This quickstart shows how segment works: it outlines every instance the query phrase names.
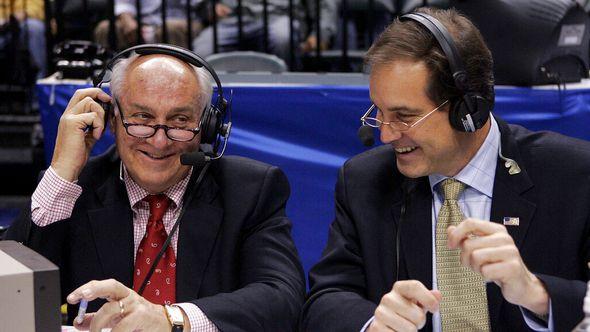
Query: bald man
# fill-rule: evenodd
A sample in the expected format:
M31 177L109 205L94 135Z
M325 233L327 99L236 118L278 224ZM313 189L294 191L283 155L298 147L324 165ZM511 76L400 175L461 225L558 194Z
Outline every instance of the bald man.
M60 266L63 302L67 300L69 323L74 320L80 300L89 300L88 313L74 326L94 331L112 327L114 331L148 330L153 331L263 331L287 331L295 329L299 310L304 298L305 283L297 252L290 234L291 224L284 213L290 184L278 168L245 158L226 156L210 163L192 200L184 201L202 170L180 164L180 154L200 149L200 116L211 100L212 88L209 73L168 55L157 54L141 56L135 54L114 64L111 83L112 97L97 88L77 90L60 120L53 159L32 197L31 216L17 220L9 232L9 238L24 239L20 230L31 224L27 244ZM110 122L116 143L108 152L87 162L91 148L104 132L106 120ZM187 208L168 247L150 277L146 277L157 253L168 237L183 207ZM106 114L98 101L111 104L113 111Z

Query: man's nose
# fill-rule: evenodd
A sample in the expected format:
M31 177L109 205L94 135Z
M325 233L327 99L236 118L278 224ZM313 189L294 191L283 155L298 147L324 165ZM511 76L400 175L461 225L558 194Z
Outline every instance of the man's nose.
M170 142L171 141L167 136L164 128L162 127L158 127L160 128L157 128L155 133L152 137L148 138L148 142L154 146L155 147L163 147L167 146Z
M389 125L383 125L379 128L380 130L380 139L384 144L388 144L401 138L402 134L403 133L399 130L393 128Z

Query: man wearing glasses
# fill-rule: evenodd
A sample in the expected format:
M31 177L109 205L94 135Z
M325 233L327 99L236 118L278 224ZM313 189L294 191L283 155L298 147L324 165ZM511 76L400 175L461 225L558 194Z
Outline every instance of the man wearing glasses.
M304 295L305 283L297 252L290 234L291 224L284 212L289 193L288 180L278 168L248 159L228 156L209 162L206 171L180 163L181 154L199 150L201 114L210 104L212 89L209 72L168 55L131 55L114 65L111 82L112 98L97 87L76 91L60 120L53 159L33 195L30 218L16 221L11 237L18 238L19 225L33 222L28 245L59 265L61 273L62 300L70 304L68 314L71 323L76 314L76 303L89 300L88 313L75 322L76 327L98 331L105 327L120 331L215 331L219 330L278 331L294 331ZM114 133L116 145L105 154L87 162L90 150L105 129L106 117ZM156 264L155 254L169 240L169 246ZM113 111L106 115L98 101L112 104ZM179 215L183 215L177 231L171 231Z
M507 124L489 112L493 108L494 94L492 57L477 29L470 21L453 10L422 9L391 24L368 51L366 60L370 67L370 94L373 104L361 118L364 125L378 128L383 145L354 157L341 168L336 189L336 217L330 228L328 242L320 260L310 271L310 294L302 313L302 330L309 331L440 331L569 331L583 318L582 307L590 257L590 143L551 133L533 133L519 126ZM436 37L444 29L454 43L454 52L447 42ZM459 61L464 67L457 71Z

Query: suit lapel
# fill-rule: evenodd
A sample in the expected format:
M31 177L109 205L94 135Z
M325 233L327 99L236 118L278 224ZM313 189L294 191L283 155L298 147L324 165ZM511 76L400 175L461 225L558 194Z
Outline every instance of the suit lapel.
M400 183L395 184L389 181L384 181L385 185L381 189L380 195L383 199L373 201L382 205L367 210L366 213L370 215L366 220L374 220L377 222L372 222L370 228L371 234L370 238L378 240L378 244L375 254L379 256L379 263L381 274L380 276L381 280L380 284L381 290L375 294L384 294L390 291L396 276L400 273L396 271L396 229L399 218L399 213L402 200L401 194L401 190L392 190L392 188L400 188Z
M406 214L400 225L401 249L401 253L404 258L404 265L407 271L406 279L413 279L421 281L427 288L431 288L432 282L432 196L428 182L428 178L420 178L414 191L410 196L410 201L406 208Z
M520 251L526 234L536 209L536 205L524 197L523 194L532 188L533 184L527 173L524 162L520 154L513 136L508 125L496 117L501 134L502 154L506 157L515 160L521 168L521 172L510 176L502 158L498 160L495 176L492 203L491 214L490 218L492 222L496 222L502 224L504 217L509 217L518 218L518 225L506 226L508 231ZM503 298L499 287L491 283L487 285L488 295L488 300L490 308L490 318L492 323L497 322L499 318L500 308Z
M217 198L219 189L209 172L197 190L196 197L191 200L183 217L180 221L177 258L177 301L182 302L198 298L200 286L212 253L223 218L223 211ZM192 181L187 190L188 195L188 190L194 186Z
M94 240L95 247L99 258L105 278L114 278L131 288L132 287L133 259L134 242L133 237L133 218L124 184L120 181L116 173L112 171L112 175L96 190L98 200L102 203L102 207L88 211L88 216Z

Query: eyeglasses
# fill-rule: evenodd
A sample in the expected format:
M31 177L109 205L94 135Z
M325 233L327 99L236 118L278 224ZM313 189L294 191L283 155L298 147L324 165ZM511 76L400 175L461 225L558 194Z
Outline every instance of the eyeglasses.
M126 122L123 117L123 110L117 98L114 99L120 111L119 112L122 124L128 135L138 138L149 138L155 135L160 128L163 129L167 137L173 141L186 142L193 140L200 131L200 126L193 129L187 129L174 127L170 127L166 125L157 124L157 125L138 124Z
M373 103L360 119L363 125L365 125L376 128L380 128L384 125L388 125L393 129L397 131L406 131L416 126L432 114L448 103L448 99L434 109L426 114L422 116L412 124L397 120L386 122L374 117L368 117L376 107Z

